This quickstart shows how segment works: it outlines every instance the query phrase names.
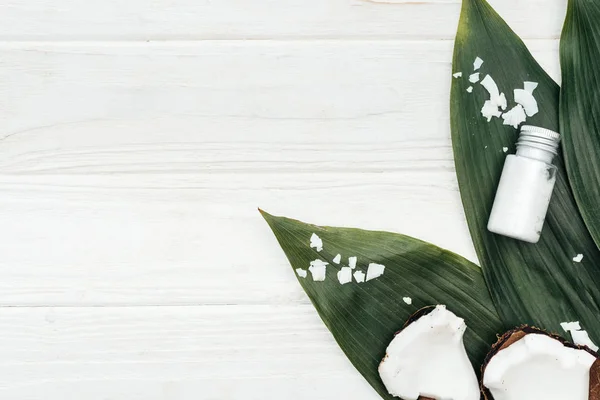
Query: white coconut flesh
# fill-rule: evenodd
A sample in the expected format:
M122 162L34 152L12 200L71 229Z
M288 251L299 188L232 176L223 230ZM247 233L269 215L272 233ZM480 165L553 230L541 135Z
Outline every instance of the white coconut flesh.
M502 350L492 357L484 372L483 381L484 386L490 390L494 400L513 400L530 399L559 400L587 400L589 395L589 383L590 369L596 358L586 351L567 347L557 340L543 334L529 334Z
M441 305L412 323L394 337L387 349L386 355L379 367L380 376L389 393L405 400L416 400L420 396L443 400L480 400L480 392L476 375L467 355L463 341L463 337L466 327L464 320L447 310L445 306Z

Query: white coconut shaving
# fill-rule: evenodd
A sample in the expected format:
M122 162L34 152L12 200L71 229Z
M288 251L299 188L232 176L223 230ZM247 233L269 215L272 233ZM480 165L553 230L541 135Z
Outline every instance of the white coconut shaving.
M563 322L560 324L563 329L571 334L572 339L575 344L588 347L594 351L598 351L599 348L592 342L587 331L583 330L580 325L580 321L576 321L572 322Z
M504 121L502 125L509 125L514 127L515 129L518 128L521 123L525 122L527 117L524 109L522 105L518 104L518 105L514 107L509 111L503 114L502 117Z
M474 73L469 76L469 80L471 83L475 83L479 82L480 78L480 74L478 73Z
M493 100L497 99L500 97L500 93L498 87L496 83L490 75L486 75L482 81L481 80L481 85L487 90L490 96L490 99Z
M366 281L371 281L369 280L375 279L383 275L383 274L385 270L385 266L380 264L372 263L370 263L367 270Z
M328 263L323 261L319 259L310 262L310 267L308 268L311 273L314 282L315 281L324 281L326 277L326 266L329 265Z
M323 242L322 240L317 234L313 233L310 239L310 246L311 248L315 248L318 252L322 251L323 247Z
M481 80L481 85L485 88L488 93L490 97L484 104L481 110L482 115L486 118L489 123L493 117L499 118L503 115L501 110L505 110L507 107L507 102L506 97L504 93L500 93L498 87L496 83L490 75L486 75L482 81Z
M365 275L363 271L357 270L353 275L357 283L361 283L365 282Z
M352 280L352 269L348 267L343 267L339 272L338 270L337 276L339 283L343 285L351 282Z
M403 297L403 301L408 305L411 305L412 303L412 298L410 297Z
M524 109L527 116L531 117L535 115L539 112L538 104L533 94L526 90L522 89L514 89L514 98L515 102L523 106Z
M584 256L583 254L578 254L577 256L573 257L573 259L572 260L577 263L579 263L583 260Z
M439 305L432 312L421 317L397 334L387 348L385 356L379 367L379 374L386 388L391 395L408 400L416 400L420 396L438 399L467 400L480 400L480 392L477 377L467 355L463 341L463 337L466 327L464 320L447 310L445 306Z
M490 122L493 117L494 117L498 118L502 116L502 112L501 111L496 103L490 100L486 100L488 101L485 101L484 105L481 110L481 114L487 119L487 122Z
M474 62L473 64L474 68L475 71L480 69L484 62L480 57L477 57Z
M334 262L332 263L339 264L341 261L341 254L337 254L332 261Z
M350 268L355 269L357 264L357 257L349 257L348 260L348 264Z
M536 82L525 81L524 84L524 90L525 90L532 94L538 86L538 83Z
M472 93L473 91L473 86L469 86L466 90L468 93Z
M587 331L583 330L575 330L570 332L574 343L581 346L586 346L595 352L599 350L599 348L596 344L592 342Z
M589 371L596 358L586 351L566 347L559 341L543 334L528 334L521 339L495 354L486 366L483 377L483 383L490 391L495 400L545 399L550 400L587 400L589 393Z
M455 78L459 78L462 77L463 73L462 75L462 72L457 72L453 74L454 79Z
M509 149L508 147L503 147L502 149L504 153L507 153Z
M307 276L307 271L305 269L297 268L296 271L297 275L302 278L306 278Z
M581 330L581 327L579 321L575 321L571 322L564 322L560 323L561 327L567 332Z

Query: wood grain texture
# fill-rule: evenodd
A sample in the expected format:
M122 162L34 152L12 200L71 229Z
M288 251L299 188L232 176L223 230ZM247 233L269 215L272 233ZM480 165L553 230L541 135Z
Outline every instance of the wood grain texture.
M460 0L266 0L250 2L246 0L108 0L93 2L82 0L5 0L0 3L0 40L160 40L251 39L359 39L453 39L460 9ZM521 36L528 38L558 38L566 10L566 1L530 0L489 0Z
M322 224L394 231L416 236L475 259L464 222L455 179L449 137L447 101L449 87L451 42L424 42L350 43L333 41L314 43L209 43L145 45L5 45L1 50L0 80L3 93L0 139L0 305L112 305L269 304L306 303L305 299L256 208ZM553 62L555 41L535 41L532 45L543 61Z
M311 306L222 306L208 307L192 307L8 308L0 308L0 397L8 399L165 400L218 399L239 400L256 399L329 400L334 392L348 398L377 399L377 395L351 366L328 333Z

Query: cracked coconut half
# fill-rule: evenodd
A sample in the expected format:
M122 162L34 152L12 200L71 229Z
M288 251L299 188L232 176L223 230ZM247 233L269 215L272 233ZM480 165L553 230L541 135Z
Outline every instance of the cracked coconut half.
M466 327L464 320L447 310L445 306L439 305L430 313L420 316L396 335L386 350L386 354L379 367L380 377L390 394L405 400L415 400L421 398L452 400L480 400L480 391L476 374L468 358L463 341L463 337Z
M486 400L509 400L532 399L557 400L598 400L600 396L598 363L595 355L586 349L571 344L537 329L529 327L523 327L507 333L494 346L487 358L483 370L483 390Z

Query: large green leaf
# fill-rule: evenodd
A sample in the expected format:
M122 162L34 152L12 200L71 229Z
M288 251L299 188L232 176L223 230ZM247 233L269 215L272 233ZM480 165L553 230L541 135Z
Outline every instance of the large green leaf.
M505 330L497 315L478 267L461 257L432 245L403 235L344 228L321 227L286 218L272 216L263 212L264 217L270 226L294 270L298 268L307 269L311 261L318 259L329 262L325 282L314 282L309 274L307 278L297 278L339 345L353 364L383 398L392 399L380 381L377 368L394 333L400 330L411 314L426 306L444 304L452 311L466 320L468 327L465 337L465 344L471 360L477 371L496 336ZM358 257L357 270L365 271L369 263L385 264L385 273L379 278L360 284L354 281L342 286L336 277L341 266L348 266L348 259L351 255ZM323 251L318 252L309 246L310 238L314 232L324 241ZM336 265L333 260L337 254L343 255L341 265ZM412 305L404 303L403 296L412 298Z
M562 87L560 99L560 119L566 165L571 185L581 212L588 227L597 244L600 244L600 0L570 0L566 19L561 39L560 53L562 72Z
M474 92L468 93L465 88L472 84L464 78L453 80L451 98L451 126L456 169L463 204L471 235L490 291L500 315L507 324L513 326L524 323L533 324L550 331L562 333L559 322L578 319L596 341L600 341L600 254L580 215L568 183L562 155L555 162L559 171L555 190L541 240L538 244L532 245L489 233L486 227L505 158L503 147L508 147L513 153L518 134L515 128L502 125L502 119L493 119L489 124L480 111L489 94L480 84L473 84ZM524 80L540 83L535 93L540 112L526 122L558 131L558 111L559 87L542 69L519 38L484 0L464 0L455 46L454 71L462 71L465 77L473 71L473 61L477 56L485 61L481 69L481 78L490 73L508 99L510 108L514 104L513 89L522 88ZM583 263L576 263L571 259L579 253L584 254Z

